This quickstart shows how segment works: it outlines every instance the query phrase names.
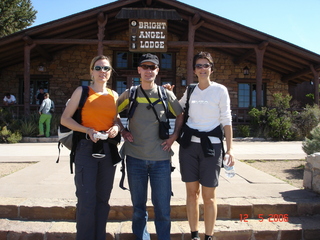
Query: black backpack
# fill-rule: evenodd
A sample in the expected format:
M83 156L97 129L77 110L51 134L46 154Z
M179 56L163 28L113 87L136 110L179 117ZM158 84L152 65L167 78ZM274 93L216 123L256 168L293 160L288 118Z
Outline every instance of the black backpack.
M70 157L70 169L72 174L73 172L73 168L72 168L74 160L76 146L78 141L77 137L73 130L70 129L60 124L58 128L58 135L59 139L58 146L59 154L58 158L56 162L57 163L59 162L60 154L60 147L64 146L71 150ZM81 115L82 109L88 97L89 90L89 86L82 86L82 92L78 107L72 118L77 122L81 124L82 120Z

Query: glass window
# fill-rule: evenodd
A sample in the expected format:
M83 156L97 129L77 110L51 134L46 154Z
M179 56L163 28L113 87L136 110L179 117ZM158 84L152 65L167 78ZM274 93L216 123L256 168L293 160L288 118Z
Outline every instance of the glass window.
M124 52L117 52L116 55L116 67L119 68L127 68L128 66L128 53Z
M256 84L252 83L239 83L238 86L238 107L247 107L245 108L252 106L252 107L256 107ZM263 84L262 85L262 89L261 100L263 107L265 104L265 95L266 83L265 83Z
M160 62L161 69L172 69L172 54L170 53L161 53L161 57Z
M132 68L137 68L138 66L138 62L140 58L142 55L142 53L133 53L132 56Z
M80 84L82 85L80 86L90 86L91 80L81 80Z
M119 95L125 91L127 86L127 82L126 79L122 78L123 79L116 79L116 91Z

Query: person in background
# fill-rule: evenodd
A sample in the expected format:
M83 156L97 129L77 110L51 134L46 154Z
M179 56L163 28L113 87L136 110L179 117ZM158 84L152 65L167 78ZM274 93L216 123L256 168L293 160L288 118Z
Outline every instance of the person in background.
M72 141L75 146L75 179L77 202L76 216L77 240L106 240L106 225L110 208L109 201L113 185L116 166L115 165L120 159L118 154L117 145L111 142L120 142L121 138L119 132L120 128L119 124L120 120L117 113L116 101L118 97L117 93L107 87L107 83L110 78L112 70L109 58L106 56L100 55L93 58L90 65L90 73L92 82L89 88L88 97L82 109L81 115L82 123L78 123L72 118L79 105L82 92L82 86L76 88L61 117L61 124L73 130L77 137L78 141ZM94 135L99 132L109 135L107 140L96 139Z
M124 140L123 153L126 157L126 163L128 176L128 180L133 207L132 230L137 240L150 240L150 235L147 230L148 213L146 209L148 186L148 181L150 180L152 202L154 206L155 218L155 225L157 236L159 240L170 240L170 236L171 222L170 217L171 183L171 159L172 153L171 146L178 136L183 120L183 111L178 101L175 96L171 91L167 91L167 101L170 110L176 117L176 124L174 132L168 139L162 140L159 136L159 121L157 120L156 113L161 121L166 121L166 117L164 103L160 101L151 108L147 98L153 103L159 100L158 85L154 82L159 72L159 61L157 56L149 53L143 55L139 60L137 69L140 76L141 85L136 90L137 98L136 96L137 105L132 117L129 120L128 128L123 128L121 132ZM129 101L130 91L128 88L118 99L117 104L119 113L129 108Z
M9 93L6 93L5 98L4 96L3 102L5 106L10 106L14 104L16 104L16 100L15 96Z
M50 135L50 128L52 116L50 110L52 106L53 103L49 97L49 93L45 93L44 95L44 99L39 109L40 118L39 119L39 135L36 136L41 137L49 137ZM45 134L44 131L44 123L45 125Z
M39 92L36 96L36 100L40 103L38 104L41 105L43 100L44 100L44 93L45 95L44 90L43 88L39 88Z
M191 231L191 240L200 240L199 233L199 204L200 190L203 199L204 207L205 240L213 240L214 227L217 216L216 187L218 186L219 175L224 155L222 125L225 135L227 148L225 153L230 155L229 162L231 166L234 165L234 157L232 151L232 140L233 136L231 119L230 100L227 88L219 83L211 82L210 75L212 74L214 65L211 55L207 52L200 52L194 56L193 63L193 70L198 79L198 83L190 97L189 104L189 112L187 121L182 130L183 134L180 140L179 158L182 180L186 185L186 192L187 198L186 203L188 220ZM186 91L179 102L183 108L186 106L187 95Z

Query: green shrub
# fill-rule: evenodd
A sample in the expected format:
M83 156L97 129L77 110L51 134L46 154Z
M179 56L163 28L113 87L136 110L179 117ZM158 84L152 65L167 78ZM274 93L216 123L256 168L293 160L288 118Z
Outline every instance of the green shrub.
M316 152L320 152L320 126L316 126L311 132L311 137L309 138L305 138L305 141L303 141L302 146L303 151L307 154L309 155L314 153Z
M250 127L247 125L237 125L236 128L236 133L238 137L249 137L250 135Z
M35 136L38 134L38 129L39 115L38 113L34 113L27 116L22 117L22 119L20 119L20 131L23 137L24 136L30 137Z
M0 133L0 142L3 143L17 143L21 141L22 137L20 133L18 132L14 132L13 134L10 130L9 131L5 125L1 130Z

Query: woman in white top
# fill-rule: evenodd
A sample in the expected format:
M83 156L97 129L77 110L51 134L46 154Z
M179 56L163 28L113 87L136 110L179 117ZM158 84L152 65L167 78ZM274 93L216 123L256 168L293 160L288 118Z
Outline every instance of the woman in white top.
M213 71L213 60L209 52L200 52L194 56L193 63L194 70L199 82L190 96L188 118L186 124L183 129L184 134L181 139L179 157L182 179L186 184L187 204L187 211L188 219L191 230L191 236L192 240L200 240L198 231L199 227L199 206L200 184L204 206L205 240L211 240L213 237L215 223L217 215L216 191L224 154L230 154L229 162L231 166L235 163L232 151L232 142L233 134L231 120L230 100L226 86L211 81L210 76ZM186 92L179 102L183 108L186 106L187 94ZM221 127L223 128L227 147L225 153L223 146L223 135Z

